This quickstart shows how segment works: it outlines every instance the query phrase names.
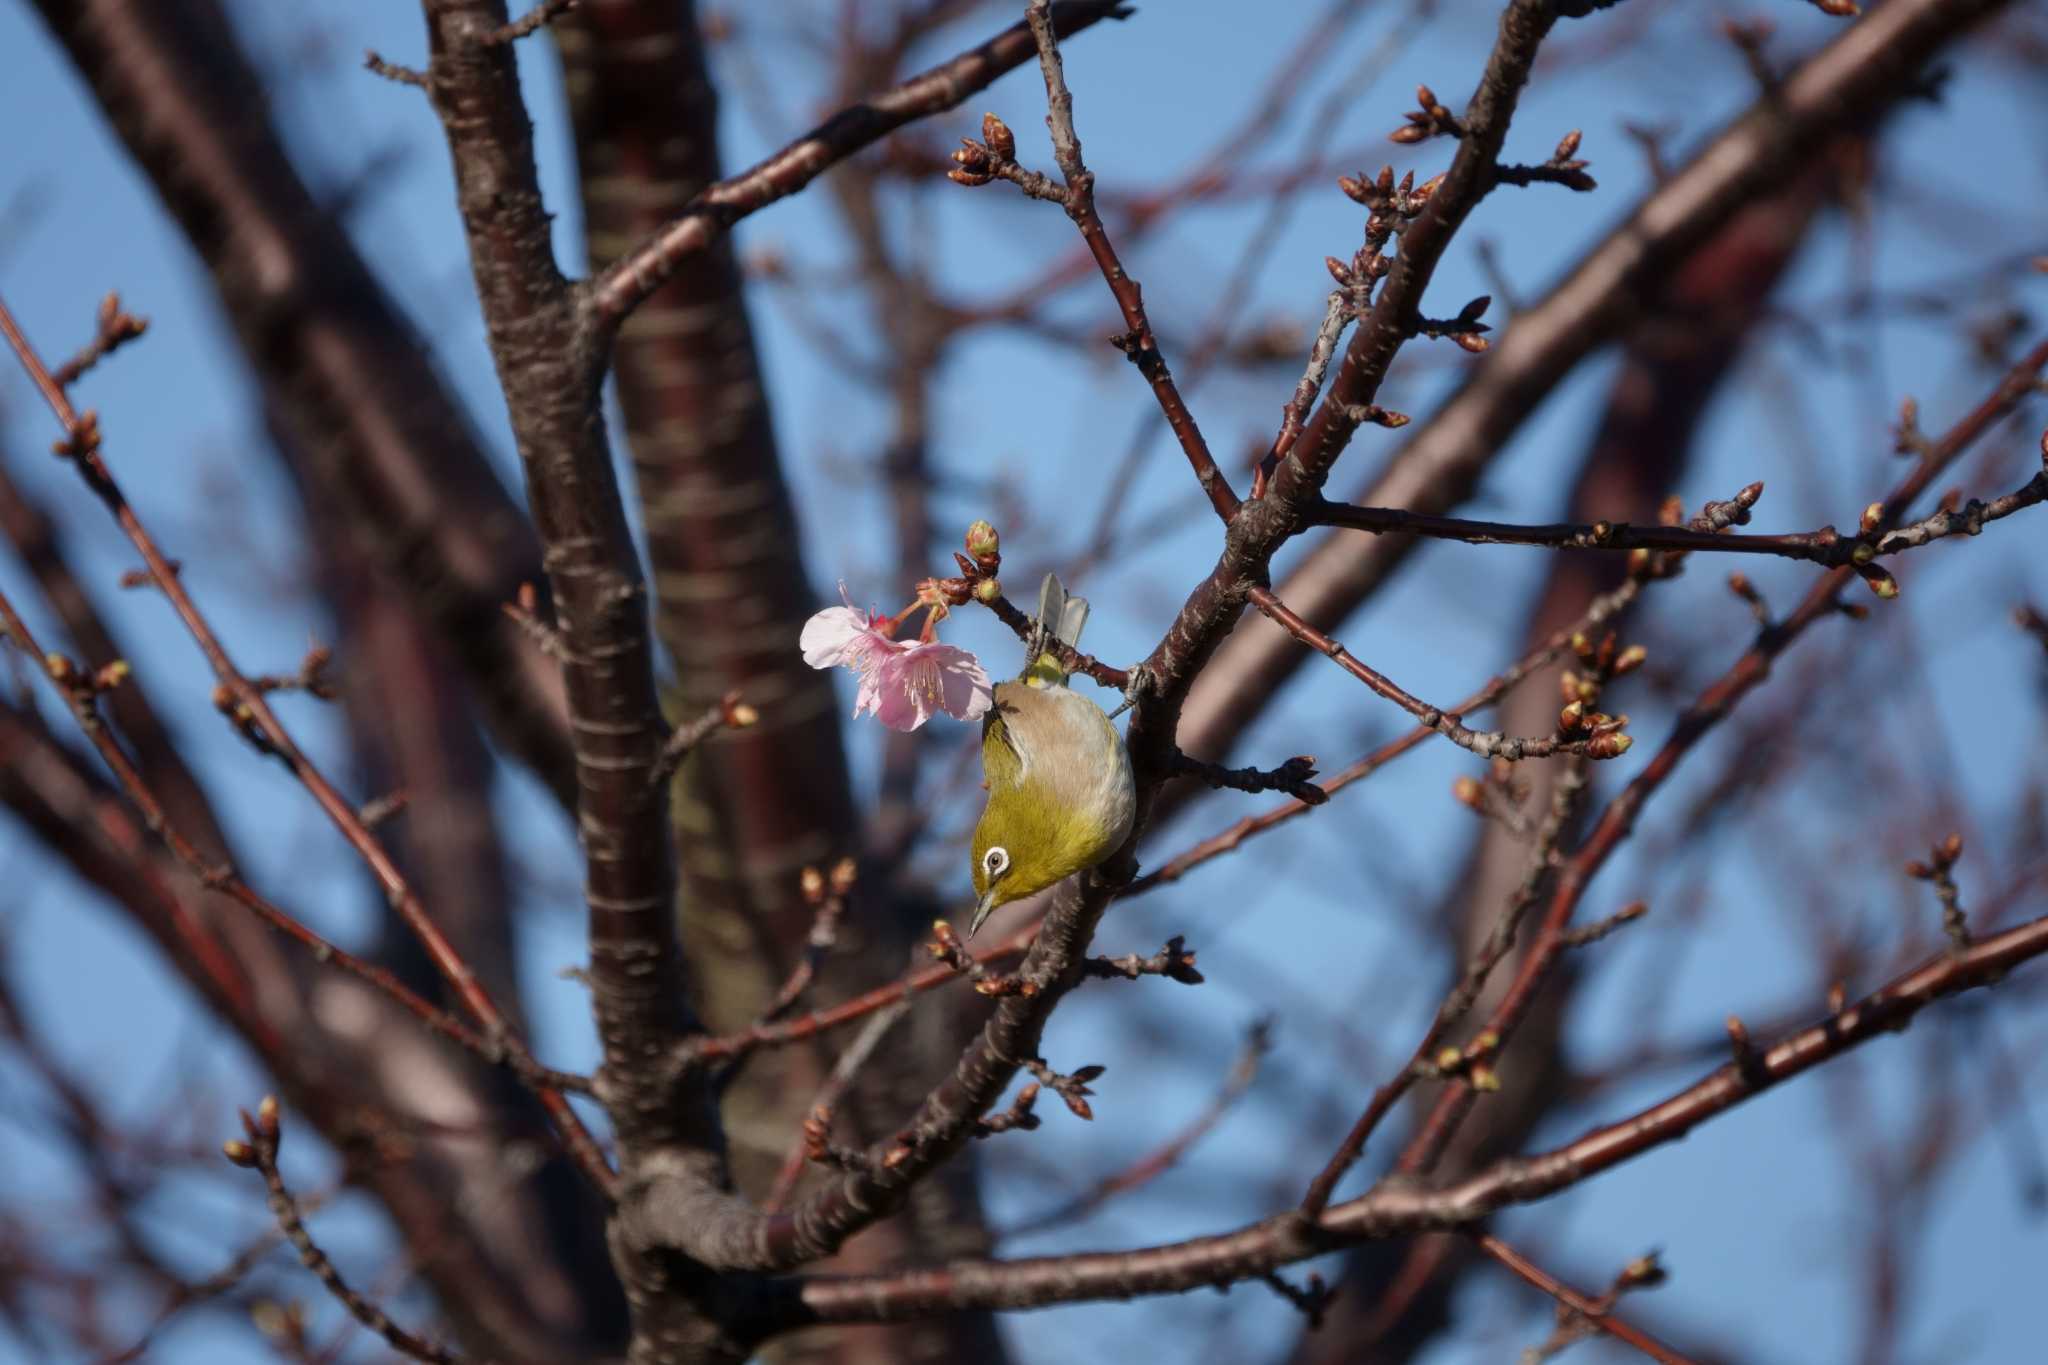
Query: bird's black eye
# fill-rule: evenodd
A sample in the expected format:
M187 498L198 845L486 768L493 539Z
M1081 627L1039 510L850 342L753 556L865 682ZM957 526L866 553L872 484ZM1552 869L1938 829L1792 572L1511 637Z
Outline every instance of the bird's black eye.
M1008 869L1010 861L1007 851L999 846L990 848L984 855L983 864L987 876L992 879L1000 876Z

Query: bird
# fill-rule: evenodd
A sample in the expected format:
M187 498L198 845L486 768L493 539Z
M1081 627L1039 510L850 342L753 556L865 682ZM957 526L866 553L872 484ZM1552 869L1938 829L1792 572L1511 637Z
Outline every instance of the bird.
M977 900L968 935L971 939L996 907L1034 894L1103 861L1128 838L1135 812L1135 786L1128 752L1110 716L1092 699L1068 687L1068 674L1051 642L1076 645L1089 614L1087 599L1068 595L1057 575L1049 573L1042 584L1038 615L1027 643L1027 663L1019 677L993 686L993 704L983 717L982 762L987 801L973 833L970 870Z

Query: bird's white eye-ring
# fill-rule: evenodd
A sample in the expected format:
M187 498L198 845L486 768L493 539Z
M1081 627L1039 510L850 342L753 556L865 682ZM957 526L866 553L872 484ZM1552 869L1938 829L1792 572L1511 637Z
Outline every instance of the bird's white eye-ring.
M1002 875L1010 866L1010 858L1005 848L998 846L988 849L983 858L983 867L988 878L993 879Z

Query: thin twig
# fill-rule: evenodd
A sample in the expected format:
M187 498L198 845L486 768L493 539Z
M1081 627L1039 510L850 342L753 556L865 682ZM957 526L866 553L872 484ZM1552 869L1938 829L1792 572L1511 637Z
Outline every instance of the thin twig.
M1446 712L1455 721L1492 704L1560 654L1575 635L1594 630L1634 601L1642 586L1641 580L1632 579L1596 600L1582 617L1552 634L1543 643ZM1132 883L1120 897L1126 900L1179 879L1199 866L1236 849L1251 838L1307 813L1313 806L1297 799L1259 815L1246 817L1195 844ZM1421 745L1438 731L1432 727L1420 726L1379 747L1319 784L1329 796L1374 774L1395 759Z
M912 1002L906 995L874 1013L840 1056L806 1112L814 1114L836 1108L858 1074L887 1034L910 1010ZM786 1205L807 1164L807 1139L801 1133L785 1159L763 1203L765 1213L776 1213Z
M1227 523L1235 516L1240 502L1213 457L1199 427L1180 394L1157 342L1143 304L1141 287L1119 258L1094 203L1094 177L1084 163L1080 141L1074 125L1072 93L1067 86L1048 0L1031 0L1025 15L1036 43L1048 102L1047 126L1050 130L1055 158L1067 186L1064 207L1085 241L1117 303L1127 330L1113 342L1142 373L1218 517Z
M1249 589L1248 598L1259 610L1303 644L1324 654L1378 695L1398 705L1430 729L1479 756L1515 761L1569 754L1604 760L1625 754L1634 741L1617 727L1603 728L1586 737L1517 737L1498 732L1479 732L1466 727L1446 711L1423 702L1359 660L1338 641L1314 627L1278 599L1269 588L1258 586Z
M1211 1102L1181 1131L1138 1160L1105 1177L1067 1201L1040 1214L1030 1217L1003 1233L1005 1239L1088 1218L1110 1200L1144 1185L1177 1165L1193 1147L1209 1134L1249 1090L1271 1043L1272 1019L1264 1018L1253 1022L1243 1047Z
M1624 1288L1636 1287L1653 1276L1661 1277L1650 1257L1636 1264L1650 1267L1631 1275L1636 1266L1624 1271L1615 1288L1596 1299L1590 1299L1557 1279L1492 1234L1482 1232L1471 1239L1482 1251L1555 1300L1585 1323L1633 1347L1664 1365L1695 1365L1692 1360L1614 1315L1613 1304Z
M502 1048L520 1074L535 1077L543 1073L472 969L427 913L394 860L358 816L357 810L306 756L269 706L266 696L243 675L114 480L100 452L99 427L94 413L78 414L23 333L10 310L0 300L0 330L66 434L58 447L113 517L143 559L154 580L249 723L286 764L377 879L388 900L496 1048ZM534 1088L576 1164L601 1189L610 1191L616 1177L586 1127L557 1088L542 1083Z
M110 292L102 301L97 317L95 338L70 359L55 368L51 376L60 387L68 388L101 360L123 345L144 335L148 326L147 320L130 314L121 308L118 294Z
M670 733L650 773L650 783L657 784L672 776L694 749L712 734L722 729L744 729L756 724L760 716L755 708L743 702L739 690L732 690L695 718L678 726Z
M350 1315L406 1358L436 1365L460 1365L462 1357L401 1327L378 1306L350 1287L307 1229L297 1202L283 1179L276 1160L281 1133L277 1100L267 1096L255 1114L241 1113L247 1142L230 1141L224 1149L231 1163L259 1171L266 1185L269 1205L282 1233L292 1243L305 1267L314 1274Z
M1503 544L1574 550L1628 551L1639 550L1753 554L1805 561L1829 567L1865 563L1957 535L1977 535L1985 525L2048 500L2048 469L2010 493L1987 502L1974 499L1959 508L1941 509L1921 520L1879 535L1844 535L1830 525L1809 532L1778 534L1719 534L1686 527L1651 526L1617 522L1517 524L1419 514L1399 509L1322 503L1309 515L1312 523L1382 533L1399 533L1478 544Z
M542 0L522 16L485 37L482 41L487 45L500 45L516 41L530 35L552 22L558 17L575 9L581 0Z

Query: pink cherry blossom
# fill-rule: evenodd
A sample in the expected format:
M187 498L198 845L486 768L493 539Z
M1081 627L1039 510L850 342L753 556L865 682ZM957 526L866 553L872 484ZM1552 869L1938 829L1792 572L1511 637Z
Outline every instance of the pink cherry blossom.
M860 678L853 715L871 713L883 724L900 731L916 730L940 710L962 721L979 718L993 702L990 680L971 651L933 641L904 642L890 638L891 621L854 607L841 584L842 606L823 609L808 619L799 638L805 662L813 668L848 667Z

